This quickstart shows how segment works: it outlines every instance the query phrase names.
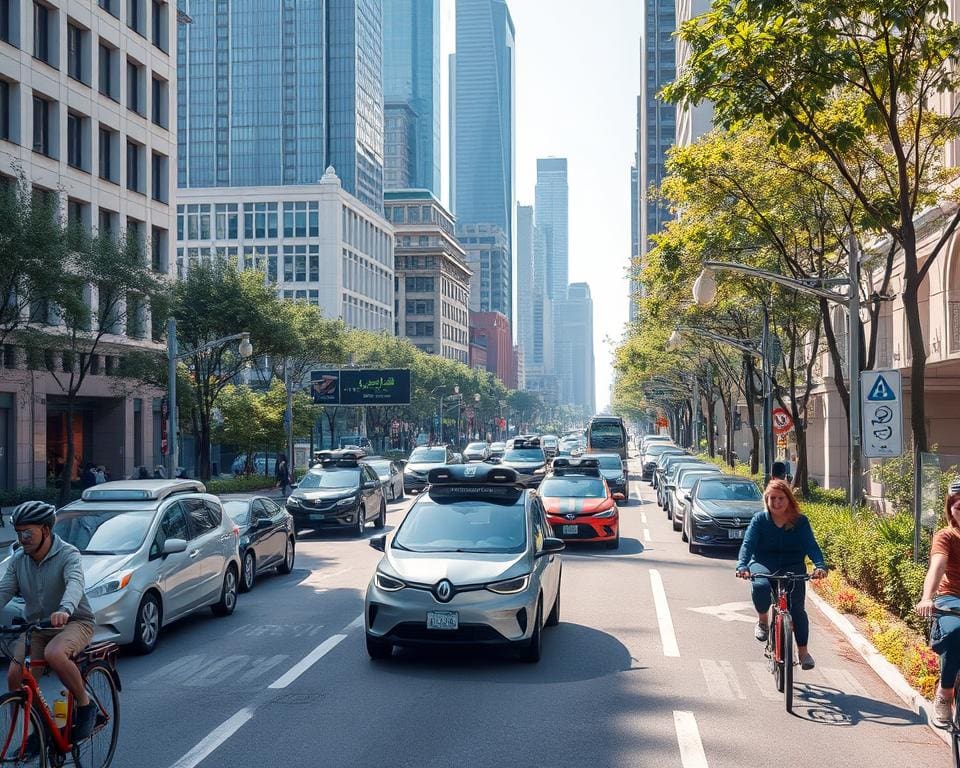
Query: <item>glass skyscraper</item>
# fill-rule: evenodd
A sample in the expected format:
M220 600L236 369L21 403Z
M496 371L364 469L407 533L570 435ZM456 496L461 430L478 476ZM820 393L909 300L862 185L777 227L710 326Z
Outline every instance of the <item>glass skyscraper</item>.
M569 245L568 228L568 178L566 158L538 158L537 163L537 181L535 192L536 225L544 239L546 256L545 260L547 296L554 301L566 298L568 282Z
M384 161L385 188L393 190L416 188L429 190L437 197L441 195L440 100L440 0L383 0L383 85L385 112Z
M193 19L191 24L178 24L178 185L183 188L258 186L318 183L328 165L333 165L347 191L379 212L383 207L383 126L381 2L377 0L181 0L181 8Z
M513 242L513 217L515 149L515 28L505 0L456 0L456 54L451 57L451 203L459 224L484 224L496 226L504 232L511 253Z

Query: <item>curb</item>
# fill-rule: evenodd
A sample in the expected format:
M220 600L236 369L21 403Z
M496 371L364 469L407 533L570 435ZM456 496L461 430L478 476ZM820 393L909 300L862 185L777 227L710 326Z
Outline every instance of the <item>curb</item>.
M934 726L933 704L911 687L899 670L877 651L873 645L865 638L847 618L828 603L813 589L808 589L807 595L820 611L840 632L888 687L906 704L916 713L920 715L929 728L949 747L952 741L950 731Z

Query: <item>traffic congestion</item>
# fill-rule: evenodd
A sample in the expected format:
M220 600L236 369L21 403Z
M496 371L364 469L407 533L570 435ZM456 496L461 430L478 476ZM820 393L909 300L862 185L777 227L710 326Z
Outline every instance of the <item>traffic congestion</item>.
M733 578L733 563L748 524L765 503L756 484L678 448L664 435L631 436L618 418L603 416L565 435L517 434L504 444L420 445L403 462L379 456L358 445L317 453L285 497L278 489L221 499L195 480L131 480L100 483L57 512L52 532L81 552L86 595L95 617L94 647L121 647L115 663L123 728L99 720L89 744L109 732L113 746L95 759L74 748L77 765L196 766L309 765L319 753L330 766L453 765L468 751L479 765L745 765L765 753L734 725L758 718L798 745L808 727L818 727L820 758L827 765L848 738L868 752L874 765L902 765L922 754L926 765L942 762L942 746L822 624L818 669L796 673L795 723L784 722L750 633L747 597ZM1 624L12 625L25 611L17 598L6 607ZM48 765L26 749L5 763ZM710 759L700 764L684 758L694 740ZM891 722L910 732L910 745L887 728ZM582 713L595 712L598 722L588 726ZM697 713L696 739L686 714Z

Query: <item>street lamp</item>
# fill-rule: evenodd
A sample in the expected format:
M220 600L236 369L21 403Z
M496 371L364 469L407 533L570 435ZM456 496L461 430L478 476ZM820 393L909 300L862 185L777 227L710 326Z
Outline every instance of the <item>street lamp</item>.
M254 354L249 332L243 332L224 337L207 343L202 346L184 353L178 353L176 334L177 323L175 318L169 318L167 323L168 401L168 422L167 471L170 478L176 477L178 460L177 430L176 369L177 360L200 354L220 344L239 339L239 352L241 356L247 358Z
M710 303L715 296L716 290L714 271L725 270L763 279L805 294L846 306L848 318L848 345L849 415L849 492L851 509L856 507L862 495L860 361L860 341L859 248L855 235L850 232L848 247L848 272L847 277L798 279L737 263L704 261L704 269L694 285L694 297L698 303ZM765 352L769 331L766 305L764 311L765 318L763 347ZM845 293L839 293L828 289L834 287L843 287L847 289ZM765 368L769 363L764 355Z

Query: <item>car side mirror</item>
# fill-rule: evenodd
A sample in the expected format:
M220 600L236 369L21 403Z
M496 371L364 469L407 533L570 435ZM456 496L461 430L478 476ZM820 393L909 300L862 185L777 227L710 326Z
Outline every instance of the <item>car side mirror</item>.
M186 540L177 538L171 538L165 540L162 550L162 555L166 556L172 554L184 552L187 548L187 544Z
M502 461L501 457L497 456L491 456L486 460L486 463L495 464L500 464Z
M684 494L683 499L688 502L692 501L692 497L691 494L687 493L688 494Z
M545 537L539 551L537 552L537 556L559 553L565 549L565 544L563 540L555 537Z
M369 546L374 549L381 552L385 552L386 538L387 538L385 534L372 537L369 541Z
M367 481L363 483L363 488L369 490L375 489L381 486L383 484L379 481Z
M289 487L292 489L294 489L298 488L299 484L297 483L291 483Z
M618 492L613 494L613 498L618 501L625 500L625 495L622 493Z
M254 523L255 528L260 529L265 528L270 526L271 522L270 518L264 517L260 517L255 520Z

